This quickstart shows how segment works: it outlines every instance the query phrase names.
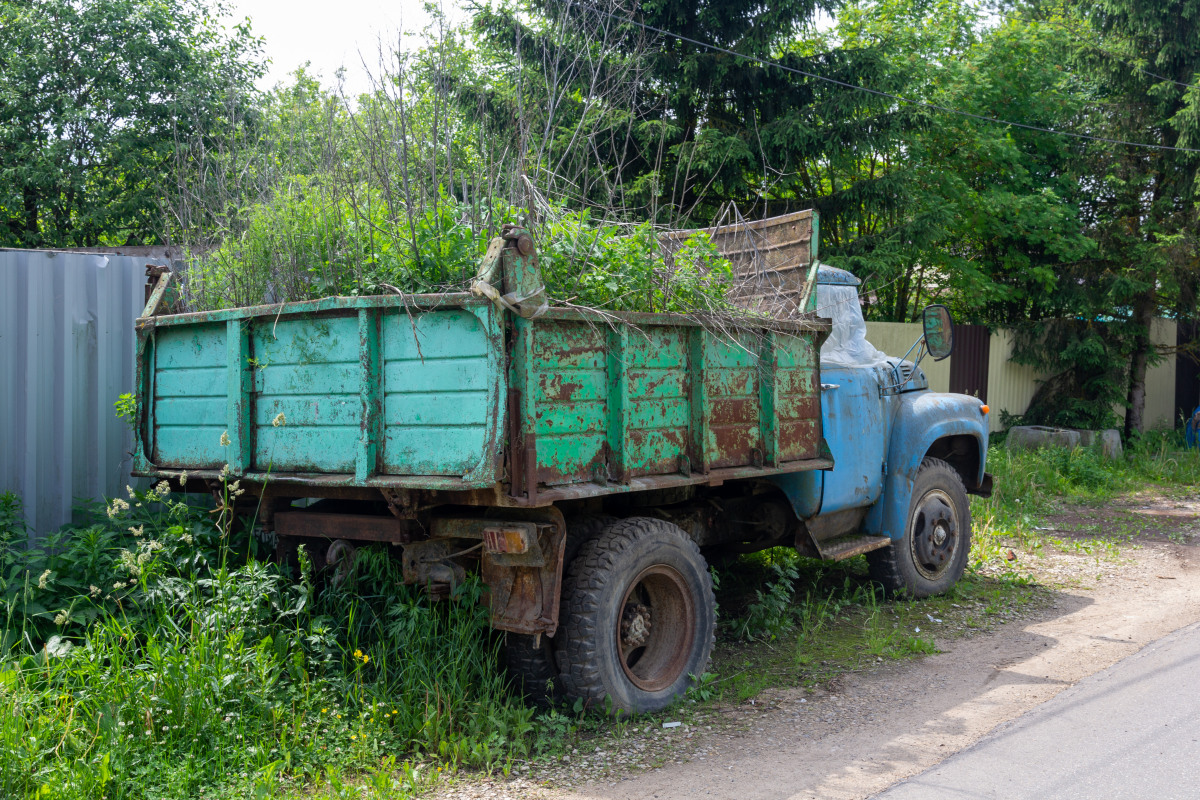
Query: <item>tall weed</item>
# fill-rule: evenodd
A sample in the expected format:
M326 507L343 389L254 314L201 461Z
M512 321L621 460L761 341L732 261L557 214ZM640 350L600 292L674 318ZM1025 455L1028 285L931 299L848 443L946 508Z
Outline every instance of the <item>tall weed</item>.
M399 564L387 549L362 550L349 580L324 585L309 572L298 582L254 558L249 536L216 524L221 515L177 499L163 486L110 503L93 523L62 531L35 550L15 546L11 531L24 532L10 497L0 502L5 528L5 646L0 652L0 797L79 798L218 797L263 796L264 788L312 779L331 770L363 770L399 753L413 760L398 767L403 776L419 773L418 759L489 767L528 751L533 713L507 692L477 580L463 583L448 603L434 604L421 592L402 585Z

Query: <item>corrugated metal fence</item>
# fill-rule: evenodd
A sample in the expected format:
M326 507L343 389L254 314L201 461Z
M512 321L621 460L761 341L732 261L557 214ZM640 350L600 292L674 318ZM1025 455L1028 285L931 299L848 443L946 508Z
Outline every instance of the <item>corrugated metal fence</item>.
M1024 413L1044 377L1033 368L1010 362L1013 341L1010 331L999 330L989 334L980 326L957 327L955 351L948 361L930 365L928 359L921 366L927 370L931 389L938 391L965 391L983 398L992 409L989 419L992 432L1002 430L1001 410L1016 415ZM1176 421L1176 357L1168 356L1147 370L1145 421L1147 428L1172 427ZM872 344L890 355L900 356L922 333L921 323L867 322L867 338ZM1151 342L1162 347L1173 347L1177 341L1176 322L1164 319L1154 319L1151 328ZM1118 415L1123 415L1124 409L1117 408ZM971 391L969 384L979 387Z
M122 494L130 472L129 451L133 444L126 423L115 416L113 404L120 394L134 390L134 321L144 307L145 265L169 263L163 258L65 252L0 250L0 492L13 491L22 498L29 523L38 535L70 522L73 506L80 500Z

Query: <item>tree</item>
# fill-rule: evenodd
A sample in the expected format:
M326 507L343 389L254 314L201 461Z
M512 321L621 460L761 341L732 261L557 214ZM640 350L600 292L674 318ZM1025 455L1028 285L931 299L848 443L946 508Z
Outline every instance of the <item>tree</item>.
M244 118L253 99L253 83L262 70L258 41L243 24L227 35L222 27L223 10L198 0L7 0L0 8L0 245L27 247L115 245L156 241L164 227L158 212L176 166L179 143L218 134L230 117Z
M1194 318L1195 312L1178 301L1195 293L1200 254L1197 248L1197 182L1200 178L1200 153L1187 151L1200 149L1200 57L1200 0L1095 0L1086 13L1091 25L1081 33L1079 60L1094 76L1099 93L1089 115L1090 126L1112 138L1161 145L1159 150L1099 142L1091 151L1094 166L1087 182L1094 188L1094 200L1085 205L1087 223L1100 248L1095 268L1109 277L1114 316L1127 320L1131 341L1125 434L1127 439L1143 432L1146 371L1154 355L1150 340L1150 324L1156 315L1181 312Z
M616 64L632 82L632 91L617 102L600 102L608 119L625 115L627 121L596 155L616 170L586 201L605 206L623 206L627 211L663 224L710 223L731 200L747 216L763 216L811 206L820 198L825 219L834 224L843 187L829 184L824 170L806 169L835 151L867 151L912 124L913 114L873 97L791 71L814 73L845 82L891 86L887 65L871 48L829 49L818 35L800 39L819 11L830 11L840 3L823 0L793 0L765 5L747 0L643 2L626 11L614 5L568 4L531 0L519 6L479 12L475 23L484 43L515 77L510 83L530 85L533 74L543 83L566 88L561 94L575 103L553 104L564 113L536 142L578 143L571 130L580 113L596 108L593 75L609 79ZM581 52L593 53L586 70L563 69L577 63ZM523 102L512 116L537 112L537 103ZM637 23L679 35L660 34Z

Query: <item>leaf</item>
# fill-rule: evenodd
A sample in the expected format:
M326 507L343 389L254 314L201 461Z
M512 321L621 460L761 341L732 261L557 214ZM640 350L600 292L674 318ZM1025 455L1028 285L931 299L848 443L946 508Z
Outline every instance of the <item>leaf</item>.
M45 650L48 655L52 657L61 657L65 656L73 649L74 645L68 640L57 634L49 639L45 645Z

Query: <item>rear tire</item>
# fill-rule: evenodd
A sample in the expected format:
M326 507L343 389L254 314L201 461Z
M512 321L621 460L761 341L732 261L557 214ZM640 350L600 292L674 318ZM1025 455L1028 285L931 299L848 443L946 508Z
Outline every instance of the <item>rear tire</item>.
M949 591L965 571L970 546L971 518L968 496L958 471L940 459L926 458L919 468L909 507L904 535L885 548L869 552L867 556L871 578L881 584L891 593L903 593L916 598L923 598Z
M592 707L608 702L612 713L640 713L661 710L686 691L693 677L704 674L714 642L715 604L709 572L696 544L681 528L657 518L635 517L611 524L596 538L583 544L565 579L557 658L564 693L570 698L579 698Z
M513 688L528 700L538 705L548 705L561 694L557 669L554 662L553 645L549 637L509 632L505 636L504 656L506 669L513 683Z

